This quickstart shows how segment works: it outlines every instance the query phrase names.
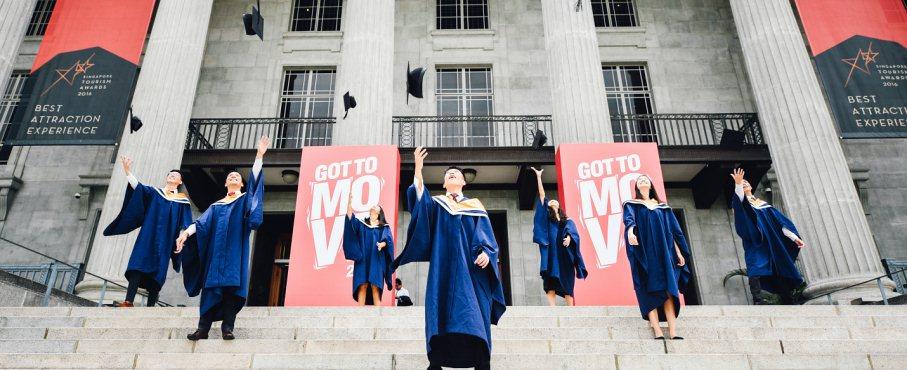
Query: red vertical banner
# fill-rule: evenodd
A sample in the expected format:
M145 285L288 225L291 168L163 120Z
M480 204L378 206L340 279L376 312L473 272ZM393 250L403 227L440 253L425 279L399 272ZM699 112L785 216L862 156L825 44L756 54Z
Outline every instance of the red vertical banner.
M636 305L631 272L625 249L622 202L633 198L635 181L638 176L644 174L650 177L660 197L666 197L656 143L613 143L609 144L565 144L558 147L556 157L560 201L567 215L576 223L581 241L581 250L589 275L587 279L577 281L575 288L576 301L577 305Z
M285 306L322 306L355 305L352 295L353 262L343 258L342 239L348 199L351 191L353 211L361 217L374 205L380 204L384 210L389 225L394 233L396 248L402 248L396 238L397 213L399 184L399 152L395 146L365 146L343 147L332 146L328 147L303 147L299 179L288 277L285 301ZM382 293L382 305L393 305L392 294L386 288Z

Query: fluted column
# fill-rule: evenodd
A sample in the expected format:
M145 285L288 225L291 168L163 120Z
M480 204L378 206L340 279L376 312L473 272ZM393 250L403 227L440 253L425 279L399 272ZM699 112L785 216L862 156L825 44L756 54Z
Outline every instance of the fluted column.
M37 0L17 0L15 1L0 1L0 42L0 96L6 91L6 87L22 40L24 36Z
M167 172L180 166L199 76L212 8L213 0L160 0L138 79L132 105L136 114L142 118L145 126L139 131L130 135L127 127L122 140L119 153L133 158L135 162L132 171L141 181L161 187ZM91 251L87 270L111 280L124 282L123 274L138 232L122 236L106 237L101 234L106 225L110 223L120 210L127 182L119 163L114 168L104 203L101 218ZM98 296L100 284L96 279L87 278L77 289L78 294L90 298ZM108 286L106 300L111 299L111 290Z
M560 0L541 0L550 87L552 98L553 139L556 144L573 143L613 142L612 129L602 73L602 67L599 55L597 37L591 7L590 0L581 0L581 5L577 12L576 1Z
M394 0L346 0L343 6L343 34L341 63L338 69L338 78L335 91L335 108L337 123L334 132L333 145L358 145L391 144L393 104L393 95L396 91L393 87L394 27ZM358 104L344 120L343 94L349 91ZM397 71L402 79L406 71Z
M763 131L773 160L773 166L784 194L785 208L797 226L808 246L800 255L809 284L805 294L811 297L883 274L878 253L847 165L829 108L824 99L790 3L786 0L730 0L732 10L759 113ZM840 297L876 297L880 292L873 285L843 293Z

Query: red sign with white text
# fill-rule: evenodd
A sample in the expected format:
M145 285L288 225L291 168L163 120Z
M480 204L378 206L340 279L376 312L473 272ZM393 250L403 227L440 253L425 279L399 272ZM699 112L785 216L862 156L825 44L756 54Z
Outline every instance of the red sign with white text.
M657 146L653 143L610 143L606 144L564 144L559 146L556 155L560 201L566 213L576 223L581 242L581 250L589 275L586 279L575 282L576 305L636 305L631 272L625 249L622 202L634 197L633 187L638 176L644 174L650 177L655 188L662 200L666 198Z
M285 302L285 306L322 306L355 305L352 295L353 262L345 259L342 252L342 239L349 195L352 190L352 211L362 218L373 205L380 204L384 210L388 223L395 235L395 249L401 248L396 238L397 211L399 183L399 152L395 146L365 146L343 147L304 147L302 153L291 252ZM382 293L382 305L393 305L393 295L386 288Z

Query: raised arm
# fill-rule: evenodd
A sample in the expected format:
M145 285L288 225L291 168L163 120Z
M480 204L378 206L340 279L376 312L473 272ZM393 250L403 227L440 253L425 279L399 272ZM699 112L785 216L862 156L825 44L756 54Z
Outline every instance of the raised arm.
M257 177L260 173L262 169L263 165L263 156L267 151L271 143L270 138L266 136L262 136L259 140L255 160L253 164L253 175Z
M121 162L128 182L132 188L136 188L139 183L138 179L131 173L131 167L133 160L129 157L125 156L121 156Z
M743 169L738 168L733 171L730 175L733 179L735 183L735 187L734 191L738 198L741 202L744 198L743 183L745 173L744 173Z
M415 149L414 154L414 158L415 168L414 175L413 184L416 190L417 199L421 199L424 186L424 181L422 172L424 165L424 160L427 156L427 150L420 146Z
M537 181L537 185L539 197L543 202L544 200L546 195L543 187L542 174L544 170L545 169L537 169L534 167L530 167L532 171L536 174Z

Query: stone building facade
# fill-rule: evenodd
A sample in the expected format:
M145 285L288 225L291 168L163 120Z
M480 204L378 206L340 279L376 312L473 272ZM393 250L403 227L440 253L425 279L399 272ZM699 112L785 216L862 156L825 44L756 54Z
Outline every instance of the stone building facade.
M403 160L402 183L412 176L411 146L440 147L425 176L439 175L445 160L476 169L479 175L466 191L503 217L508 243L509 296L514 305L539 305L545 302L538 271L538 248L531 242L532 210L521 207L521 163L542 165L553 173L553 148L531 152L524 134L527 127L548 129L549 145L574 142L659 141L671 206L681 211L694 256L696 302L703 304L747 304L750 296L742 279L721 284L726 272L744 267L740 241L733 230L733 215L727 206L727 170L739 164L761 177L763 195L774 199L800 224L810 248L803 252L802 263L812 296L883 272L878 258L907 259L904 234L907 229L906 167L907 143L904 139L839 140L814 73L789 1L703 0L262 0L261 6L266 25L263 40L244 35L240 15L249 9L245 0L158 0L133 103L147 125L141 132L126 136L119 147L25 147L12 149L0 179L0 236L114 280L120 280L134 237L106 238L98 233L119 208L126 179L113 160L118 153L135 157L138 177L156 184L168 168L184 168L193 200L205 192L216 193L226 171L252 163L254 136L266 133L278 138L266 164L266 211L277 225L293 216L296 186L283 180L283 171L298 169L301 145L400 145ZM42 41L32 14L47 10L47 0L30 0L0 4L0 13L13 15L0 20L0 34L0 86L11 102ZM723 129L741 128L747 117L757 117L758 137L749 136L745 150L736 152L720 147L720 137L689 139L712 129L711 122L729 122ZM272 250L275 238L256 235L252 274L267 276L282 263ZM427 265L405 265L397 274L420 303ZM406 98L406 66L426 68L424 99ZM173 304L193 304L184 294L179 274L172 273L161 299ZM639 115L657 114L661 129L687 139L671 141L639 126ZM253 277L254 304L274 304L266 298L281 284ZM2 244L4 263L37 263L36 256ZM86 277L76 291L89 298L98 294L99 282ZM341 95L349 90L360 103L345 120ZM766 75L779 63L796 67L790 76ZM697 193L698 183L721 181L711 196ZM450 116L485 117L462 125L439 117ZM817 106L817 113L805 118L795 110L804 105ZM401 212L398 239L403 241L408 214ZM812 136L791 128L797 124L812 128ZM796 104L778 104L782 94ZM234 127L229 136L211 136ZM555 190L554 175L544 180ZM768 47L777 57L765 58Z

